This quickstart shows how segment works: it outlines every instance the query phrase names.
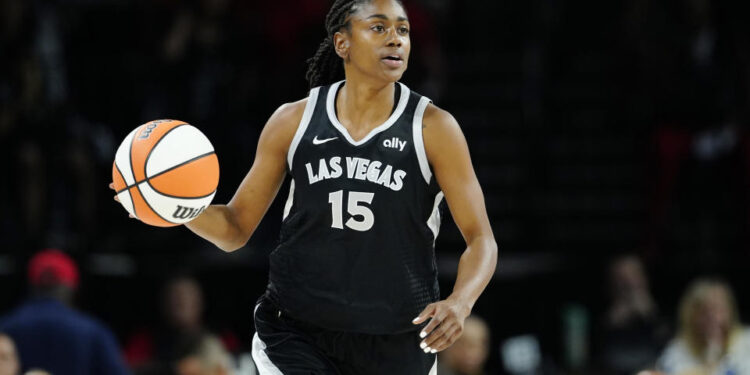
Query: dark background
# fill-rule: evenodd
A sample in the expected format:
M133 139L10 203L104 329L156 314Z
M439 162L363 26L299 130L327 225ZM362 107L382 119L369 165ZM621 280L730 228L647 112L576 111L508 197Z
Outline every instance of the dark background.
M748 312L748 179L750 175L750 135L747 128L750 103L750 13L742 1L680 0L570 1L566 0L490 1L405 1L412 24L412 58L403 82L455 116L465 131L500 251L499 271L473 311L490 322L493 338L490 367L499 370L498 346L507 337L529 333L539 337L547 362L564 369L564 310L574 305L585 309L590 346L595 349L598 320L607 303L606 267L615 254L636 253L646 262L657 302L665 317L674 317L675 304L687 283L698 275L721 275L734 286L743 316ZM166 277L181 270L196 273L207 295L207 321L214 329L235 331L245 347L250 347L253 301L265 290L268 255L276 240L286 186L247 247L227 255L182 228L156 229L130 219L108 189L114 153L122 138L138 125L157 118L176 118L197 126L213 141L221 164L221 181L214 203L227 203L252 163L258 136L267 118L279 105L306 97L305 64L324 36L323 21L331 2L319 0L238 1L230 0L160 1L91 0L47 1L0 0L0 312L5 312L25 297L25 262L37 249L58 246L74 256L81 266L83 280L76 304L111 325L121 339L140 327L159 323L159 286ZM436 246L443 293L450 293L463 243L455 224L446 219Z

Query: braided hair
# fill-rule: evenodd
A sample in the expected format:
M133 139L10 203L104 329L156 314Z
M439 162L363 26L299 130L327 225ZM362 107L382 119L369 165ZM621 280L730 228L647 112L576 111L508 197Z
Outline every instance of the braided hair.
M329 84L344 78L344 70L340 58L336 53L333 41L333 36L342 29L351 30L351 24L348 18L357 10L358 6L372 0L336 0L326 16L325 25L327 36L321 43L317 51L313 57L307 60L308 66L306 78L310 85L310 88Z

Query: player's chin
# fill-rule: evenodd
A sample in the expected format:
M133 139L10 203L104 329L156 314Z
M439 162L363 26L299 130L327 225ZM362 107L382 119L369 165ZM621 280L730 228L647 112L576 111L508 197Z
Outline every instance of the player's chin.
M385 80L389 82L396 82L400 81L406 70L406 66L404 63L404 66L400 68L396 69L391 69L383 70L381 74L384 79Z

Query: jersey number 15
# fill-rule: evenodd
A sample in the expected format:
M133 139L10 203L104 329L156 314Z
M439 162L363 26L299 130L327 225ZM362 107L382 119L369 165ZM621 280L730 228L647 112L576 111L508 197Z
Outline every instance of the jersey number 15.
M371 229L374 224L374 215L370 208L363 204L371 204L374 197L374 193L360 192L353 192L348 192L347 212L352 216L345 223L346 227L354 230L363 232ZM332 228L340 229L344 229L343 214L343 206L344 190L329 193L329 202L332 206Z

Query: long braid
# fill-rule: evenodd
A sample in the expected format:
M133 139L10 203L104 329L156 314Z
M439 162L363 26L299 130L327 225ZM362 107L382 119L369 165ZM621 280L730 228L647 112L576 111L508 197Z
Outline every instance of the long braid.
M333 43L333 36L344 27L349 28L348 17L356 10L356 6L366 0L336 0L332 6L327 16L325 25L327 33L327 37L323 40L314 56L307 60L308 66L306 76L311 88L332 83L337 80L343 78L344 72L340 57L336 53Z

